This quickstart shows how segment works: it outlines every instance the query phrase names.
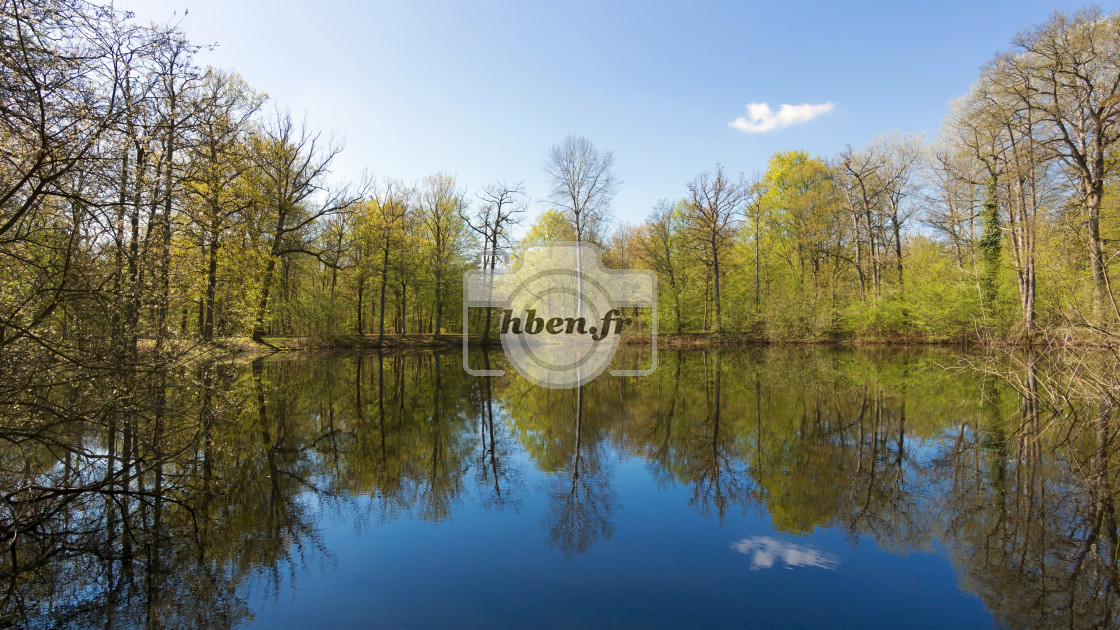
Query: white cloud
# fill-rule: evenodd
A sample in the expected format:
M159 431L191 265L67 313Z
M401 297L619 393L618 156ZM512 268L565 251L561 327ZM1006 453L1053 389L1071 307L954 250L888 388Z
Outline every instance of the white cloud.
M751 570L770 569L780 560L788 570L797 567L813 567L834 570L840 565L838 558L831 554L819 551L809 546L785 542L766 536L757 536L739 540L731 545L733 549L752 558Z
M749 114L745 117L740 117L729 123L730 127L749 133L762 133L808 122L817 117L832 111L835 107L831 101L820 104L801 104L797 105L783 104L778 108L777 112L773 111L767 103L749 103L746 107Z

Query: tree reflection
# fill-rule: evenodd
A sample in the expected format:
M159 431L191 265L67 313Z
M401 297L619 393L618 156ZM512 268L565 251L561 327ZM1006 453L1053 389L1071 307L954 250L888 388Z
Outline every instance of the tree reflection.
M1118 605L1116 496L1113 484L1116 471L1116 415L1109 405L1071 410L1060 432L1050 430L1038 387L1038 367L1033 356L1026 359L1015 407L1004 422L987 422L962 433L954 445L954 490L944 508L954 522L944 533L952 556L964 574L963 585L978 594L1006 626L1097 627L1115 625ZM1075 427L1091 429L1072 434Z
M661 487L683 486L682 506L721 522L738 510L761 513L779 533L806 534L827 526L898 552L943 550L958 567L962 586L979 595L1003 625L1092 627L1114 623L1120 606L1117 505L1117 412L1110 400L1053 402L1053 379L1045 362L1026 356L1010 381L971 372L947 373L928 355L887 351L766 350L667 353L652 378L599 378L573 391L541 389L514 377L471 379L443 354L372 354L326 358L264 359L245 364L205 363L130 380L112 411L96 417L87 410L50 424L0 426L0 536L6 543L0 568L0 625L58 626L230 627L251 618L246 600L254 588L276 593L310 562L331 562L319 528L326 511L347 514L363 526L401 518L449 522L465 502L512 513L522 508L533 467L544 477L543 535L564 556L591 552L612 534L620 504L612 461L640 457ZM805 559L806 550L765 537L737 542L740 552ZM488 368L504 359L486 352L477 359Z
M477 469L477 478L483 503L489 508L502 509L509 507L516 511L520 509L523 484L517 469L507 463L508 454L515 448L506 425L501 419L495 420L495 406L500 416L501 406L495 404L495 396L493 378L481 378L478 391L481 398L478 402L479 413L480 448ZM491 350L487 349L480 352L485 370L491 370Z
M6 488L44 488L27 509L10 494L0 524L8 541L0 576L5 588L0 604L0 624L66 626L233 627L252 616L244 601L249 588L276 590L307 562L332 560L318 530L322 510L346 510L363 517L371 507L383 520L409 513L430 521L450 518L478 443L466 429L478 420L468 392L474 385L462 372L447 371L444 356L377 356L326 362L312 359L254 361L246 365L203 363L195 374L155 375L145 395L153 404L109 417L104 425L76 421L37 437L33 445L11 446L20 431L6 431L0 452L0 471ZM510 484L503 495L516 502L519 485ZM491 465L504 457L504 450L494 449ZM503 477L516 476L512 466L504 466Z
M717 351L705 356L704 402L705 414L702 418L695 417L686 425L687 435L684 442L685 465L684 474L691 479L693 491L690 504L705 515L716 514L721 521L725 518L729 504L747 505L752 497L750 480L742 442L736 439L733 425L721 413L723 402L721 387L723 377L722 354Z
M554 476L550 490L550 511L548 517L548 538L550 546L558 548L567 556L588 551L594 541L600 538L609 539L614 531L611 518L616 502L609 471L606 467L601 446L596 442L585 443L583 438L584 402L584 385L575 389L574 437L571 456L559 475Z

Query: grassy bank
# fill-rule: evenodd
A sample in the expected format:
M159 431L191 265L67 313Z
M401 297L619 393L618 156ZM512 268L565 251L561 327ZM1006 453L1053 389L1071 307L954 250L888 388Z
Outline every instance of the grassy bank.
M685 333L659 333L658 346L662 348L694 348L775 345L832 345L839 346L906 345L963 346L976 344L976 338L947 339L933 340L919 336L890 338L860 338L840 336L773 340L752 332L689 332ZM247 338L223 340L224 348L249 352L276 352L321 349L378 349L378 335L358 335L354 334L325 339L316 339L293 337L266 337L263 344L258 344ZM386 334L380 347L385 350L456 350L462 348L462 335L449 333L436 337L430 334ZM501 341L494 335L483 345L481 335L470 335L468 339L471 348L501 348ZM640 334L630 335L624 334L620 342L625 345L649 345L649 336Z

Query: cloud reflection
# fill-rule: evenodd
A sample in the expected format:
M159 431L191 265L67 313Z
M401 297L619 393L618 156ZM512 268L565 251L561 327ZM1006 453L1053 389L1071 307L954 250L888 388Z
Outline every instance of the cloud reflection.
M756 536L741 539L731 545L732 549L751 557L751 571L773 568L776 561L782 562L787 568L802 567L815 567L834 570L840 565L836 556L815 549L805 545L799 545L778 540L768 536Z

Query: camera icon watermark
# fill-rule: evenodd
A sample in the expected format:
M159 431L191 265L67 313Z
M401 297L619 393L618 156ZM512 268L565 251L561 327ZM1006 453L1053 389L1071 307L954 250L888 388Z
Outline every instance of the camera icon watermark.
M627 308L651 308L652 361L649 368L634 370L612 369L613 376L643 376L651 374L656 367L657 319L657 277L651 270L611 270L603 265L601 248L586 242L558 242L528 247L519 253L515 267L508 269L472 269L464 273L463 296L463 366L469 374L477 376L501 376L505 370L475 370L468 365L468 310L472 307L495 307L501 309L498 319L500 343L512 367L530 382L552 389L567 389L583 385L598 376L611 364L624 329L635 325L633 315L624 314Z

